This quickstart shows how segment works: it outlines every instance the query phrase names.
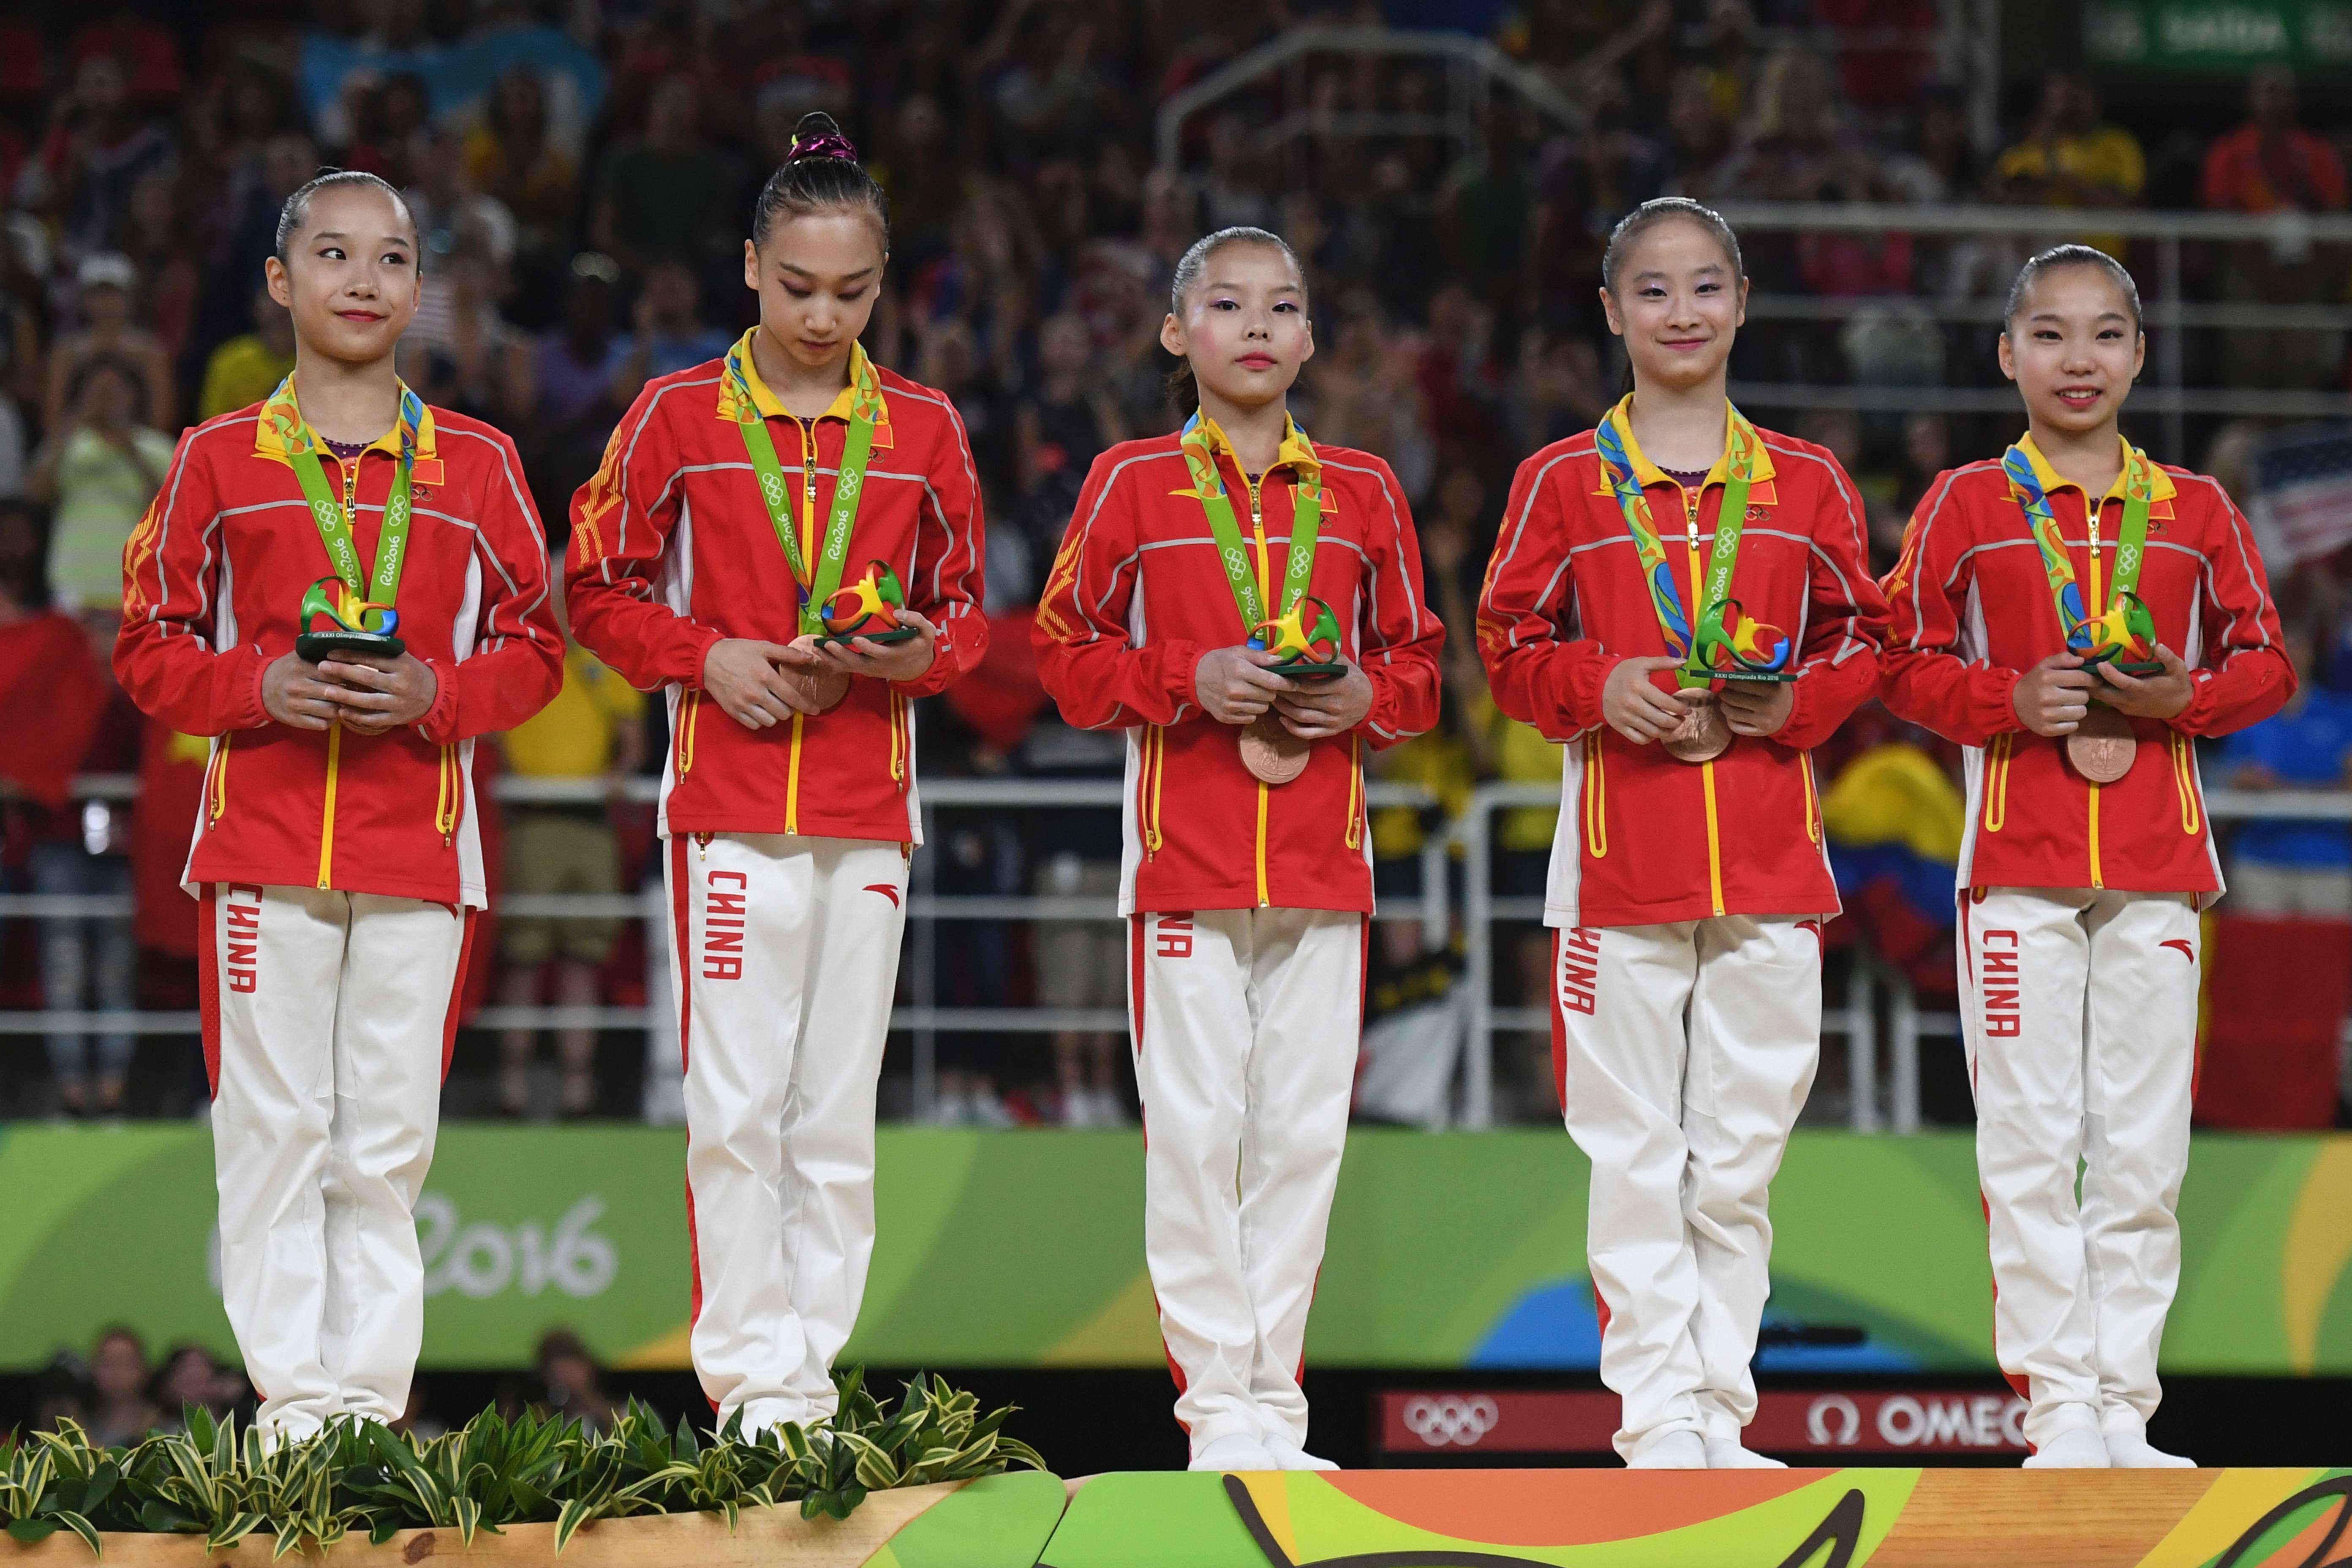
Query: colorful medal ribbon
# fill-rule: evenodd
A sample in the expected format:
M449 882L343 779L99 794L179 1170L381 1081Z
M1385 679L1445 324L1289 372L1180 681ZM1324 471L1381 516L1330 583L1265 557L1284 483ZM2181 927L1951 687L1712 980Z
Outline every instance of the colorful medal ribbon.
M1629 397L1618 405L1596 430L1596 450L1633 542L1669 656L1684 662L1676 676L1682 688L1705 687L1717 678L1759 679L1787 679L1794 641L1780 628L1748 616L1732 592L1752 482L1759 437L1754 426L1734 406L1727 409L1727 479L1707 563L1702 568L1695 539L1691 544L1691 572L1703 608L1694 636L1643 489L1636 479L1630 453Z
M2097 519L2104 505L2084 495L2090 542L2091 595L2087 611L2064 542L2032 459L2021 444L2013 446L2003 455L2002 468L2017 490L2032 537L2042 560L2066 649L2091 665L2112 661L2127 673L2145 673L2162 668L2154 656L2157 640L2151 616L2137 591L2145 555L2154 484L2153 466L2140 448L2127 447L2124 476L2126 494L2110 593L2102 591Z
M748 369L751 332L747 333L728 351L723 373L733 392L736 419L773 528L800 592L797 628L802 635L824 635L824 607L838 594L881 405L878 380L869 361L860 354L846 438L815 573L812 577L790 510L790 490L770 431L751 391ZM814 464L816 454L803 453L804 461Z
M401 457L386 500L373 574L363 573L352 532L352 518L327 479L319 453L322 444L299 411L290 374L266 405L264 410L299 482L332 568L350 597L337 608L336 618L354 629L391 636L397 625L395 606L412 520L411 487L425 405L416 394L401 382L397 419Z
M1310 582L1321 517L1319 470L1313 467L1313 445L1286 416L1284 448L1303 447L1306 462L1294 461L1294 520L1281 589L1279 615L1269 616L1226 488L1213 456L1212 439L1223 443L1223 435L1197 410L1183 426L1180 445L1193 479L1193 492L1202 503L1244 627L1248 647L1263 651L1269 644L1264 633L1270 624L1294 623Z

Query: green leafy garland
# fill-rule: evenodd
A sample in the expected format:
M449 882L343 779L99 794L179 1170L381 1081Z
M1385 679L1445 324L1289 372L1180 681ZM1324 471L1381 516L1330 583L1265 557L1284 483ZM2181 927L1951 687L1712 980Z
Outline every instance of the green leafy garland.
M374 1423L342 1417L311 1438L275 1444L194 1405L184 1410L185 1429L126 1447L98 1447L77 1424L0 1442L0 1520L12 1538L30 1545L68 1529L98 1553L101 1531L203 1534L209 1553L265 1530L275 1535L274 1561L311 1542L323 1549L356 1533L379 1545L404 1528L454 1529L469 1548L478 1532L516 1523L553 1521L559 1554L580 1528L598 1519L700 1510L724 1514L731 1531L743 1507L796 1504L803 1518L846 1518L872 1490L971 1479L1020 1466L1045 1468L1034 1450L999 1430L1016 1406L980 1415L976 1396L919 1373L892 1410L886 1412L856 1369L835 1374L841 1403L835 1420L809 1430L788 1423L743 1439L739 1411L713 1437L700 1437L682 1417L673 1430L633 1399L606 1433L589 1435L575 1419L525 1414L513 1421L488 1409L459 1429L425 1441Z

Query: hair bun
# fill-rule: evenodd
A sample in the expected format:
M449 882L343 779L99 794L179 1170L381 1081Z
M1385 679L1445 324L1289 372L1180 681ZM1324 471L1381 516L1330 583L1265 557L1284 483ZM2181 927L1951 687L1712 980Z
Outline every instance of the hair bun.
M855 163L859 160L856 149L830 115L821 111L814 111L803 116L794 128L785 161L791 163L811 160L838 160Z

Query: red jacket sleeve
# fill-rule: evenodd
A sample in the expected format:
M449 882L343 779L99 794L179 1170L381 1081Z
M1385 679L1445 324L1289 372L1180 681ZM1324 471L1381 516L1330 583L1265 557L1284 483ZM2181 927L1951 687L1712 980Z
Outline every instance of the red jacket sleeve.
M502 432L487 430L482 437L497 447L498 468L488 474L476 506L474 548L478 561L481 604L473 648L449 668L429 660L438 682L435 703L416 726L426 740L439 746L511 729L539 711L557 695L562 682L564 642L553 615L544 530L522 481L523 467L510 438Z
M1108 452L1095 459L1040 601L1032 632L1040 679L1069 724L1081 729L1129 728L1144 723L1171 725L1195 710L1194 671L1207 647L1194 640L1160 640L1137 648L1129 639L1128 614L1138 579L1136 488L1113 479L1118 466Z
M123 622L111 659L118 680L142 710L188 735L214 736L268 724L259 688L267 662L255 645L215 647L215 609L222 586L217 542L221 506L209 458L200 447L206 431L201 426L183 436L159 492L125 545Z
M1360 727L1375 749L1383 749L1431 729L1439 716L1442 680L1438 659L1445 631L1426 603L1416 531L1400 486L1386 462L1374 458L1388 507L1390 527L1383 542L1377 522L1366 528L1368 542L1381 540L1370 548L1368 575L1369 619L1359 635L1358 660L1372 688L1372 702Z
M1852 481L1833 458L1824 458L1833 491L1814 521L1806 627L1790 716L1773 739L1790 747L1806 751L1825 742L1853 711L1877 692L1880 675L1879 650L1886 633L1889 614L1884 595L1868 574L1865 512Z
M2182 476L2181 488L2210 486L2212 500L2221 510L2221 525L2210 533L2200 625L2221 628L2202 651L2189 706L2170 721L2174 729L2194 736L2218 736L2240 730L2274 714L2294 693L2297 681L2291 661L2284 656L2279 617L2248 522L2217 481L2203 476Z
M989 633L984 608L985 523L975 467L963 423L942 394L941 400L952 440L933 443L924 517L918 523L913 580L905 584L909 607L933 622L938 630L933 662L920 677L895 684L910 697L939 693L977 667L986 651Z
M1557 742L1570 740L1601 724L1601 689L1619 659L1595 642L1575 635L1574 583L1561 501L1578 471L1568 454L1537 454L1524 461L1517 470L1479 604L1477 640L1495 700L1502 711Z
M1942 474L1916 508L1897 565L1881 584L1893 616L1885 658L1884 702L1890 711L1962 745L1983 746L1997 735L2023 731L2011 701L2021 672L1980 661L1966 662L1956 653L1971 579L1965 559L1970 541L1963 504L1954 497L1957 469Z
M676 451L659 405L665 385L648 385L613 432L598 471L575 493L571 506L572 541L566 573L567 605L573 637L639 689L651 689L673 682L698 686L705 656L721 633L673 611L656 597L660 563L679 512Z

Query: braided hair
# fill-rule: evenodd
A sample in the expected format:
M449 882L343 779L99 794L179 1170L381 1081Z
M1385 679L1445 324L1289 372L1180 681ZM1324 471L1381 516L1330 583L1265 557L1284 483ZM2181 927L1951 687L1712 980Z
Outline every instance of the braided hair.
M887 195L858 160L856 150L831 115L819 110L805 114L795 126L785 160L771 174L754 202L751 232L754 245L763 245L777 224L786 219L822 212L854 210L869 214L877 225L887 255L889 231Z

